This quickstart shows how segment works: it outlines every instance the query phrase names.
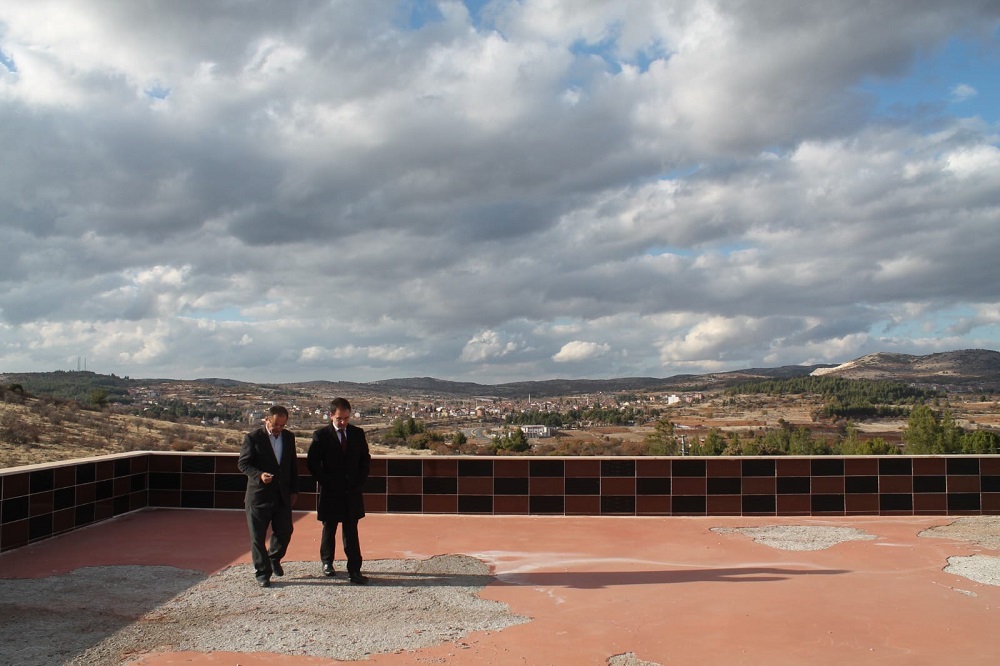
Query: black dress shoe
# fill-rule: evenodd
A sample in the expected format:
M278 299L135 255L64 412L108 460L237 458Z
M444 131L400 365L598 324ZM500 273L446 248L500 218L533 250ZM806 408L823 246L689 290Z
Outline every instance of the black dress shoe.
M351 573L349 579L351 584L360 585L366 585L370 579L366 576L360 573Z
M256 577L257 582L261 588L266 588L270 587L270 577L261 575Z
M325 562L322 565L322 570L324 575L330 577L336 576L336 571L331 563Z
M272 559L271 562L272 568L274 575L280 577L284 575L284 571L282 566L280 560L276 560Z

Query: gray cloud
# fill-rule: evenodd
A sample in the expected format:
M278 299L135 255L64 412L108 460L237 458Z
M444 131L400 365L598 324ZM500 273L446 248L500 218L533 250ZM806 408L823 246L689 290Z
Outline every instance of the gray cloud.
M662 375L742 366L842 360L882 348L916 352L996 344L1000 162L995 119L977 118L969 106L992 92L959 70L936 104L917 103L889 119L878 112L877 83L909 75L920 59L956 39L977 40L995 52L1000 11L993 2L579 2L492 2L474 18L459 2L437 3L441 19L411 29L406 2L373 2L129 3L43 0L9 3L0 12L0 96L0 226L13 251L0 264L0 370L63 368L85 354L94 368L139 376L223 375L251 379L380 378L421 374L486 382L549 376ZM970 117L947 115L957 94Z

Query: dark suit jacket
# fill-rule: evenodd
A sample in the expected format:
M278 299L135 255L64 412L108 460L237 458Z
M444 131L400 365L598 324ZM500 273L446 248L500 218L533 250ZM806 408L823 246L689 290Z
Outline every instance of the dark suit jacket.
M348 424L347 429L347 453L342 452L335 429L332 424L314 432L307 458L308 467L312 475L320 485L317 516L320 521L340 522L346 520L356 520L364 517L363 486L369 474L371 459L364 429Z
M294 434L287 430L282 432L282 457L280 467L277 461L267 431L262 427L245 435L238 461L238 467L248 478L245 500L247 506L272 503L280 496L287 506L291 506L291 495L298 493L298 468ZM275 478L268 484L264 484L259 477L263 471L273 474Z

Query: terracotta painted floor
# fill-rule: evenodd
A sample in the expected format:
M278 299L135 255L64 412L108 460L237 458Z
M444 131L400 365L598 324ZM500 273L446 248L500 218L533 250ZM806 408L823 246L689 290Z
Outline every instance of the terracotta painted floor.
M450 663L458 664L603 665L613 655L631 652L639 659L662 664L876 664L1000 664L1000 588L943 572L948 556L1000 555L964 540L918 537L919 531L956 520L948 517L750 518L507 517L370 515L360 525L366 559L426 558L438 554L467 554L489 562L499 580L482 591L483 597L507 603L513 612L531 617L533 621L495 633L474 633L457 642L400 654L376 655L360 663L378 665ZM0 555L0 578L42 577L84 566L115 564L164 565L213 572L250 560L243 512L154 509L132 514ZM820 551L787 551L760 544L743 535L712 533L712 527L746 527L768 525L811 525L855 527L878 537L874 540L842 543ZM152 666L168 664L223 664L297 666L345 662L264 654L175 653L146 655L136 663ZM319 525L312 514L300 513L287 560L317 560Z

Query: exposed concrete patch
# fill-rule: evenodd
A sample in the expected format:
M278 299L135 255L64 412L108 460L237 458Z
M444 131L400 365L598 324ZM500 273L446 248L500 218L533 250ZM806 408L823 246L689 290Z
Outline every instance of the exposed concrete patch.
M607 666L661 666L660 663L641 660L632 652L611 656L607 661Z
M722 534L739 533L751 537L757 543L782 550L805 551L822 550L844 542L873 540L877 537L862 530L848 527L824 526L780 525L745 528L711 528L711 531Z
M263 652L358 661L372 654L405 651L455 641L474 631L497 631L530 620L510 613L506 604L478 598L479 590L494 580L485 564L468 556L448 555L422 560L387 560L366 562L365 571L372 579L368 586L349 585L340 562L338 578L324 578L317 562L284 562L285 577L273 579L271 589L258 588L249 565L233 566L213 576L169 567L118 566L81 568L66 575L40 579L0 579L0 662L23 664L118 664L144 653L165 651L232 652Z
M996 557L981 555L973 555L966 557L954 556L948 558L948 565L942 570L986 585L1000 586L1000 557Z
M992 550L1000 550L1000 516L970 516L960 518L946 525L936 526L919 532L917 536L931 538L944 538L971 542L981 547ZM948 563L942 570L987 585L1000 585L1000 558L982 555L975 555L968 557L953 556L948 558ZM973 596L976 594L953 588L957 591Z
M169 599L202 582L207 577L202 572L159 566L109 566L80 568L64 575L35 579L0 579L0 663L27 665L83 663L82 655ZM91 663L120 663L107 657Z
M969 541L988 549L1000 551L1000 516L970 516L960 518L946 525L933 527L920 532L917 536L933 538L946 538Z

